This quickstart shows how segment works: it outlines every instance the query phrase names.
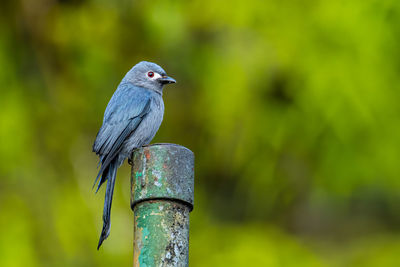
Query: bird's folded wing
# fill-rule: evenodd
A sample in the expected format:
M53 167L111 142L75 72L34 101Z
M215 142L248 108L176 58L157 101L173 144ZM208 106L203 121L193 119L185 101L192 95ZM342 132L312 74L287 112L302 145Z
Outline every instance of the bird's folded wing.
M120 151L123 143L136 129L144 118L149 113L151 99L149 93L143 89L129 84L122 86L120 85L110 101L105 113L103 124L97 135L95 142L93 146L93 151L101 157L101 167L95 182L96 183L99 177L108 166L110 163Z

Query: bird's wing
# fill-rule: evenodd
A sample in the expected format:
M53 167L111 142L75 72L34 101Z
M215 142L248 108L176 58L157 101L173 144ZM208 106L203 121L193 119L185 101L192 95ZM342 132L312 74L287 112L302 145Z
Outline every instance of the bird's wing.
M120 151L123 143L136 129L143 119L149 112L151 99L150 94L146 89L134 86L128 83L126 84L121 84L111 99L106 109L102 126L98 133L93 146L93 151L101 157L101 167L95 182L96 183L98 178L108 166L110 163Z

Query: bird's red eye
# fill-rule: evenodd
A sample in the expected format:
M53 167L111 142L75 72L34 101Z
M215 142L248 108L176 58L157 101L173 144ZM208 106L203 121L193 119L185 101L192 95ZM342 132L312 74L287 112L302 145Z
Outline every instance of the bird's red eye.
M150 76L150 78L154 77L154 72L149 71L147 74L149 78Z

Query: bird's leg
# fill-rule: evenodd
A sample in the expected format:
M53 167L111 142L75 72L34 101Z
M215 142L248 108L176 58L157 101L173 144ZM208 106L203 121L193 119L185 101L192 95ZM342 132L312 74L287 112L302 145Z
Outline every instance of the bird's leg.
M130 155L128 157L128 164L132 166L133 166L133 161L132 160L133 156L133 152L137 149L134 149Z

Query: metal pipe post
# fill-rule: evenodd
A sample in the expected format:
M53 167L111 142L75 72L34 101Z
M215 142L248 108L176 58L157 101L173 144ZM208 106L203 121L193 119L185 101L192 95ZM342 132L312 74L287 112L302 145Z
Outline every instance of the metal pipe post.
M188 148L173 144L155 144L134 150L132 157L131 182L131 207L134 213L134 262L133 266L188 266L189 234L189 213L193 209L194 189L194 155Z

